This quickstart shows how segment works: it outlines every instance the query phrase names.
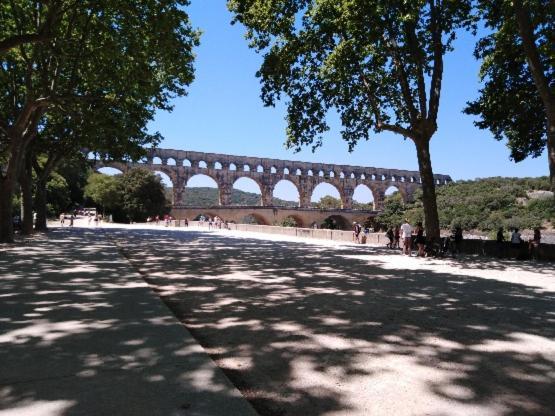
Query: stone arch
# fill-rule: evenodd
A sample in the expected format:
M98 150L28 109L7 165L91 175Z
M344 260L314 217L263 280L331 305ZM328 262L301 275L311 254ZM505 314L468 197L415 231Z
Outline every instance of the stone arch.
M246 164L244 164L243 167L242 171L245 172L250 172L251 170L251 169L250 165Z
M295 171L295 175L297 176L301 176L302 174L302 170L299 168L298 167Z
M322 181L315 186L312 190L310 197L311 203L316 203L320 201L322 197L329 196L341 200L341 206L343 206L343 200L341 192L339 188L332 183L326 181Z
M364 184L360 184L354 189L353 196L353 203L356 202L358 203L371 205L373 210L374 203L376 199L374 194L372 190L368 185Z
M153 158L151 163L155 165L161 165L162 163L162 159L160 157L157 156L153 157Z
M110 175L108 176L120 175L124 173L124 170L123 170L118 167L114 165L104 165L96 167L95 166L95 171L100 174Z
M299 188L295 183L290 180L286 179L281 179L273 186L272 191L272 198L278 198L285 201L289 201L294 202L298 206L300 203L300 192ZM284 204L282 205L276 205L279 206L289 206Z
M257 225L270 225L266 219L261 215L253 212L246 215L239 221L240 223L249 224L253 224L253 222L247 222L246 220L247 218L251 218L255 220Z
M206 161L202 160L201 159L198 163L198 168L201 169L207 169L208 167L208 163Z
M345 172L341 171L339 175L340 180L341 179L345 179L345 176L346 178Z
M230 163L229 166L229 170L232 171L237 171L237 167L234 163Z
M232 189L239 190L245 192L258 194L258 200L253 203L233 203L233 193L231 204L234 205L262 205L262 193L260 183L254 179L248 176L240 176L235 179L232 185Z
M295 223L296 225L294 226L298 228L302 228L305 226L303 221L301 217L297 215L291 214L293 215L288 215L284 218L283 222L284 221L288 219L292 219Z
M221 162L217 161L215 162L214 163L214 169L217 170L222 170L222 166Z
M168 172L163 169L154 169L153 168L152 173L160 177L162 181L163 184L167 187L172 187L172 189L175 185L174 176L170 173L172 172Z
M264 167L262 165L258 165L256 169L256 172L261 173L265 172L264 171Z
M289 175L290 173L289 168L285 167L283 170L283 175Z
M199 173L191 176L184 185L184 192L183 205L190 206L195 206L201 203L205 204L209 203L215 205L219 204L221 197L221 192L220 187L216 179L210 175L205 173ZM200 200L196 199L200 196L197 191L191 191L192 188L216 188L216 198L210 197L211 191L206 192L205 197L209 199ZM191 196L195 196L195 200L192 200Z
M326 229L350 230L352 227L352 225L348 219L341 215L335 214L327 217L321 222L320 227Z
M330 178L335 178L335 172L332 170L331 170L328 175L329 175Z
M167 159L166 164L166 165L171 166L176 166L177 164L175 159L171 157Z
M182 163L182 166L187 167L191 167L192 165L191 161L187 159L184 159Z
M277 168L275 166L271 166L270 169L270 173L272 174L276 174L277 172Z
M311 170L310 168L307 172L307 176L314 176L312 168Z

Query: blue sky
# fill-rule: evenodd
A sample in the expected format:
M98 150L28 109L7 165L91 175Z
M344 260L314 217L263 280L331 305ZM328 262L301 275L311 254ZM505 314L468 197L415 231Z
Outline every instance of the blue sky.
M386 133L373 137L370 141L361 143L350 154L345 142L340 139L340 125L334 125L325 138L323 147L312 153L309 147L298 153L284 148L285 134L285 107L265 108L260 99L260 86L255 74L260 65L261 57L248 47L243 26L230 24L231 15L227 10L225 0L192 0L188 11L194 26L202 30L201 45L196 51L196 79L189 89L189 95L175 100L173 113L160 112L150 126L151 130L160 132L165 138L160 147L207 152L213 152L296 160L417 170L418 166L414 146L410 140L404 141L402 137ZM517 164L509 160L509 152L504 143L495 141L488 131L481 131L473 126L473 118L461 113L466 102L476 97L479 86L478 73L479 65L472 56L475 39L466 34L456 41L455 51L446 56L444 80L439 118L439 130L430 142L434 173L448 174L456 180L495 176L541 176L549 174L545 151L541 158L527 160ZM294 198L291 187L280 186L275 195L284 198ZM207 181L195 178L188 186L208 185ZM314 200L327 193L329 188L323 187L315 193ZM359 190L355 198L364 201L370 194ZM258 191L249 183L236 186L243 190Z

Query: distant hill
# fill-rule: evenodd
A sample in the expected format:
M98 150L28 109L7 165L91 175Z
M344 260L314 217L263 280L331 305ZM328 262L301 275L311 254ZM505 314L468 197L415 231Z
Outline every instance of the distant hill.
M204 207L218 205L219 193L218 189L206 187L195 187L193 188L186 188L184 193L183 202L185 206L199 206ZM260 205L261 194L259 194L232 189L231 200L232 205L255 206ZM279 206L294 207L298 206L298 202L292 201L287 201L277 198L272 199L274 206ZM171 202L172 188L166 188L168 198Z
M548 177L530 178L510 178L495 177L466 181L460 181L436 188L437 203L441 228L448 229L458 224L465 230L495 231L500 227L508 228L517 227L521 229L530 229L541 226L550 229L555 225L555 204L553 200L553 195L549 190L549 181ZM407 216L411 222L422 221L424 216L421 199L421 190L416 193L416 202L404 205L397 194L386 198L384 211L376 220L383 226L399 224Z

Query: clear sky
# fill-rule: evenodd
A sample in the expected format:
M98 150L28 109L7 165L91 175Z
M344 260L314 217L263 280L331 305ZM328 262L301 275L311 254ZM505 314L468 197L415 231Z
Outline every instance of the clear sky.
M275 108L265 108L260 99L260 84L255 74L261 63L261 56L250 50L244 37L244 27L230 24L231 16L226 7L226 0L192 0L188 11L194 26L202 30L201 45L196 50L196 79L189 89L189 96L175 99L173 113L160 112L150 126L151 130L160 132L165 138L159 147L295 160L418 170L416 155L413 143L396 135L384 133L358 145L353 152L349 154L346 143L341 140L339 124L334 125L325 138L323 147L312 153L309 147L299 153L285 149L285 109L282 105ZM455 43L455 51L446 56L444 80L439 117L439 129L430 143L434 173L448 174L456 180L495 176L541 176L549 174L545 151L541 158L527 160L517 164L509 160L509 152L504 143L495 141L488 131L481 131L474 127L472 118L462 113L466 102L476 97L479 86L478 73L479 65L472 56L475 39L465 34ZM290 188L281 185L275 196L292 199ZM251 191L258 190L248 184L241 184L238 188ZM206 181L195 179L188 185L207 185ZM317 199L327 192L319 190L313 199ZM368 199L369 195L358 194L360 200Z

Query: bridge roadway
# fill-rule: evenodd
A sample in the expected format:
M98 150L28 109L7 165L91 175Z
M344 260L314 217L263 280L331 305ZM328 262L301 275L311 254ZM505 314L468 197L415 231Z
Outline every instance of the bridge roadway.
M170 178L173 188L173 207L181 207L185 189L189 180L196 175L206 175L216 182L219 192L219 206L231 206L231 192L236 181L242 178L249 178L259 186L262 206L271 208L274 189L280 181L290 181L298 191L300 208L310 208L312 195L316 187L322 183L328 183L336 188L340 196L342 208L348 210L352 208L355 189L360 186L368 187L373 196L374 210L382 210L386 191L392 187L397 189L405 201L411 201L416 190L421 187L421 178L418 171L306 162L188 151L169 149L150 149L146 158L138 162L98 161L95 166L97 170L104 167L113 167L123 172L131 168L140 167L156 172L164 173ZM435 174L434 179L437 187L450 183L452 179L447 175Z
M282 207L248 206L228 206L194 207L180 205L172 207L172 216L177 219L187 219L192 220L202 215L212 217L218 216L225 221L240 223L244 221L245 217L252 216L258 224L265 225L277 225L282 223L286 218L290 217L294 219L298 227L311 227L315 224L320 225L325 220L329 218L335 221L338 228L343 229L350 229L354 221L363 223L368 219L374 218L378 212L367 210L337 209L325 209Z

